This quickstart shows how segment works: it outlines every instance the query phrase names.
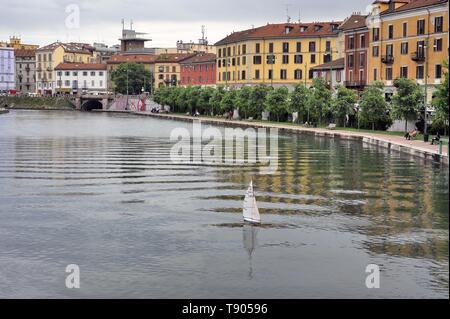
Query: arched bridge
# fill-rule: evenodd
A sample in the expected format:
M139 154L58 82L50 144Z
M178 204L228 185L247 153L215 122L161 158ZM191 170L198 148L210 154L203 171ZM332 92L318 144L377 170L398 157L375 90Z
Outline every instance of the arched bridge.
M77 96L75 99L75 105L76 109L84 111L91 111L95 109L100 109L107 110L110 103L114 102L114 95L109 95L105 94L103 95L83 94L85 95Z

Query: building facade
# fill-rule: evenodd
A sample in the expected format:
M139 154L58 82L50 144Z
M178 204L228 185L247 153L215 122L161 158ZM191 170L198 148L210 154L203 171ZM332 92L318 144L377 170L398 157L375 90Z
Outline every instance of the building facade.
M78 43L67 43L55 42L55 43L39 48L36 52L36 93L44 95L53 95L56 91L56 80L54 76L54 68L61 63L89 63L94 60L93 53L94 48L88 44Z
M345 62L345 58L341 58L330 62L316 66L312 68L313 73L313 77L315 78L319 77L324 79L327 83L330 88L334 89L338 85L344 85L346 81Z
M177 86L181 84L181 68L180 63L196 55L192 54L160 54L156 60L155 65L155 87L157 88L165 86Z
M88 94L103 93L107 91L107 68L106 64L90 63L62 63L55 67L56 93L61 94L68 94L72 95L81 94Z
M114 71L122 64L127 63L133 63L142 64L145 70L149 71L151 73L151 77L149 80L153 88L154 82L155 62L158 57L157 55L141 54L142 55L123 54L118 55L113 55L107 62L108 79L107 81L108 91L114 92L115 88L115 85L112 79L112 75Z
M36 93L36 50L16 49L15 52L16 78L16 89L19 94Z
M435 86L441 83L443 76L443 63L448 57L448 0L391 1L375 1L370 17L369 28L371 41L369 52L369 82L380 81L384 83L386 98L390 98L394 92L393 81L401 77L411 79L423 86L427 85L427 101L430 103Z
M0 93L15 93L15 53L13 48L7 47L0 47Z
M366 22L368 17L360 14L353 14L340 26L340 30L343 32L345 41L344 43L345 59L345 79L346 77L345 85L347 88L356 89L361 94L368 81L368 63L369 31Z
M15 50L35 50L40 47L38 46L40 45L24 44L21 42L21 38L15 36L11 36L13 37L10 37L9 42L0 42L0 47L10 47L14 49Z
M193 85L210 86L215 86L216 82L216 55L212 53L200 53L195 56L184 61L180 62L181 71L180 80L180 85L185 86Z
M238 87L246 85L265 84L276 86L292 86L300 82L310 85L313 78L312 68L318 65L329 62L342 56L344 50L338 47L339 42L339 32L338 28L341 22L319 22L317 23L293 23L271 24L261 27L233 33L220 41L216 43L217 51L217 72L216 79L218 84Z

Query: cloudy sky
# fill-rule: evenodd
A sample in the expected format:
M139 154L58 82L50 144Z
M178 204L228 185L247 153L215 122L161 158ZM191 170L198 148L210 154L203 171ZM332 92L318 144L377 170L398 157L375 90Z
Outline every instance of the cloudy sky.
M80 1L50 0L1 0L0 29L0 41L8 39L10 35L21 36L23 42L44 45L58 40L62 41L103 42L109 45L117 44L121 33L121 19L125 18L127 26L133 18L135 30L148 33L152 41L146 47L174 47L177 40L189 41L200 38L202 25L206 25L206 34L211 44L232 32L266 24L286 21L286 4L289 4L289 14L295 22L300 17L303 22L318 21L341 20L356 11L365 12L370 0L200 0L84 0ZM77 20L77 7L79 11L79 20Z

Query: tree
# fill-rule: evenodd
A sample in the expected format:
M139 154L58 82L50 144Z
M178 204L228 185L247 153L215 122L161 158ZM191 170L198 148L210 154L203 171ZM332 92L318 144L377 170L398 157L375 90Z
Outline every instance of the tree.
M340 85L341 86L337 86L336 92L336 96L332 102L332 110L333 116L337 123L335 124L343 125L345 128L347 120L347 116L354 114L354 107L357 102L358 97L355 91Z
M445 77L444 82L439 85L436 92L435 91L435 96L433 100L433 103L436 108L436 114L434 122L438 123L436 126L444 127L446 131L449 121L449 62L447 59L444 63L444 68L448 70L445 73Z
M206 87L201 89L199 100L198 102L199 104L198 106L202 114L206 112L208 114L212 113L211 112L212 108L210 101L215 91L215 89L211 87Z
M279 122L281 117L285 117L288 110L288 102L289 92L287 87L281 87L271 90L267 95L266 100L264 105L265 107L265 111L269 111L271 117L275 115L278 122Z
M115 85L115 91L122 94L141 94L142 92L142 87L147 93L151 88L151 82L152 76L151 72L145 69L143 64L131 63L122 63L112 72L111 77Z
M188 105L187 101L188 97L188 93L186 89L184 88L180 88L175 101L179 112L181 113L185 113L188 109Z
M217 115L220 113L221 107L221 103L225 92L223 86L218 86L214 91L213 95L211 97L209 102L211 106L211 111L212 115Z
M198 86L190 86L184 89L187 91L186 96L187 100L186 102L188 109L189 113L194 113L196 110L200 103L200 98L201 88Z
M424 96L418 84L415 83L411 80L404 78L399 78L394 81L394 85L397 89L392 99L392 114L394 118L399 119L405 119L405 133L407 130L407 121L411 119L416 120L418 116L420 109L420 104L423 104L423 100Z
M332 92L327 86L325 80L322 78L315 78L310 89L310 93L308 99L307 105L310 112L313 117L319 121L319 125L322 122L323 117L329 115L331 108Z
M364 91L360 105L360 111L358 115L361 124L366 127L371 126L372 130L375 130L376 128L386 130L391 124L392 126L392 121L388 113L388 105L383 95L383 84L379 82L374 82L373 84L366 87Z
M264 104L268 93L271 89L271 88L264 85L258 85L253 87L250 96L250 100L248 106L248 116L258 119L262 118L262 112L264 109Z
M236 100L236 107L239 108L239 113L244 115L244 119L248 118L249 111L250 109L249 104L250 106L250 99L252 92L252 88L247 86L243 86L237 93Z
M303 84L297 84L294 89L294 90L290 95L290 99L288 108L290 113L298 112L300 118L301 115L303 119L307 111L307 104L309 91L307 87Z
M225 92L222 99L220 104L221 112L223 113L227 112L231 112L235 109L236 105L236 98L237 94L235 89L231 87L226 91Z

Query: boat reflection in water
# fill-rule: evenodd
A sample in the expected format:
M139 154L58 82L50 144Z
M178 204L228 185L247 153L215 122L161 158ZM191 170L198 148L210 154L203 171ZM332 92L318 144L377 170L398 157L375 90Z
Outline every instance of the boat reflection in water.
M252 257L254 252L255 252L257 245L257 236L259 231L259 227L251 224L244 224L243 229L243 244L248 254L249 260L249 278L253 280L253 272Z

